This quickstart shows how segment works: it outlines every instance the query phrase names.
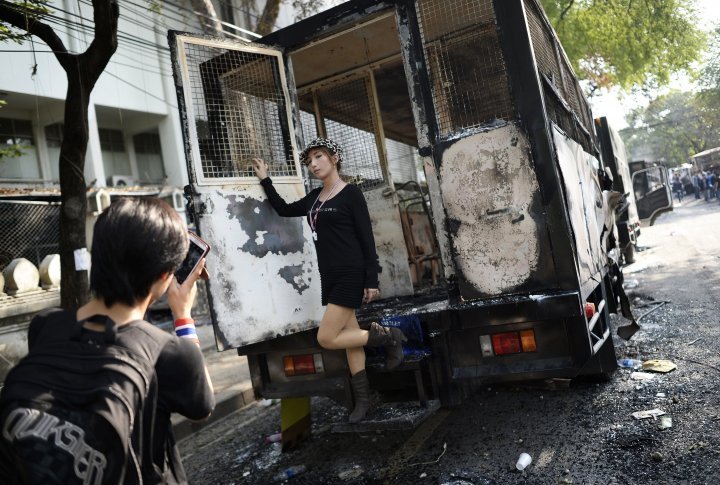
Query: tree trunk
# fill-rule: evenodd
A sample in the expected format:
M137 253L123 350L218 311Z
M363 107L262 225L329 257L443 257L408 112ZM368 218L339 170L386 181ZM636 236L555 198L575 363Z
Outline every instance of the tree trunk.
M75 250L87 247L86 234L87 208L86 186L84 174L85 157L89 138L87 113L92 86L87 86L81 71L81 64L78 58L74 69L67 69L68 85L64 117L64 134L61 148L59 169L61 193L60 236L59 242L62 280L61 291L61 307L66 308L77 308L85 303L89 298L89 271L77 270L75 266Z
M191 5L201 24L204 33L210 35L217 37L223 37L224 34L222 25L211 0L191 0Z
M255 32L263 36L271 33L272 32L278 17L280 8L281 0L267 0L264 9L256 27Z

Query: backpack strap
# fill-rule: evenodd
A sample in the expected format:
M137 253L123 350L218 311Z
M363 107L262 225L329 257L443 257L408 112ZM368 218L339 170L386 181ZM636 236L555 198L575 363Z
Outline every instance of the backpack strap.
M81 340L83 333L85 323L87 322L99 324L104 326L104 329L102 333L102 341L107 344L115 343L117 338L117 330L118 326L116 322L106 315L97 314L77 322L71 334L70 339L76 341Z

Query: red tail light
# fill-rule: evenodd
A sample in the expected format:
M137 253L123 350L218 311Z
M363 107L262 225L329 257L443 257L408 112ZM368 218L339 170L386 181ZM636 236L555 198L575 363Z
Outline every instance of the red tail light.
M508 355L526 352L537 352L537 347L534 329L527 329L519 331L499 333L490 335L480 335L480 344L483 357L489 357L503 355Z
M502 355L513 354L522 352L521 342L520 337L518 332L507 332L505 333L492 334L492 340L493 348L495 355Z
M286 376L295 376L319 373L324 371L321 354L306 354L302 355L295 355L285 356L283 359L284 369Z
M587 319L591 319L596 312L596 308L595 303L587 302L585 304L585 315Z

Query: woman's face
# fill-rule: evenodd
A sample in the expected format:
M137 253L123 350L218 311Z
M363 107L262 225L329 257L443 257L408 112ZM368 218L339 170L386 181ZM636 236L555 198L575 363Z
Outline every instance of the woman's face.
M328 152L322 149L316 148L309 151L308 156L308 168L318 179L322 180L324 179L336 171L337 155L328 156Z

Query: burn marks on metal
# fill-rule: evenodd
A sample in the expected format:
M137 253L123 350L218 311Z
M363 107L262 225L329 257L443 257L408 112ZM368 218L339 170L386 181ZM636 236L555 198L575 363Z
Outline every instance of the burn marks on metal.
M282 255L301 252L305 243L302 227L302 220L298 218L283 218L277 215L268 201L260 201L256 199L234 195L228 195L227 211L231 219L236 219L242 223L238 227L247 234L248 239L239 249L259 258L265 257L269 253Z
M542 247L547 247L538 184L532 161L529 140L514 124L506 124L493 130L478 133L456 141L443 151L440 175L443 200L447 213L447 228L453 239L453 256L460 274L459 281L462 295L467 298L485 297L517 291L528 286L528 282L537 278L536 273L546 265L541 262Z
M236 219L241 222L239 229L245 232L248 238L239 249L258 258L262 258L269 254L283 255L302 252L305 242L303 235L302 220L298 218L283 218L278 216L268 201L261 201L248 197L240 197L236 195L231 195L227 197L228 204L226 209L231 219ZM278 275L289 284L300 294L309 288L309 277L303 273L308 271L302 264L281 267L278 271ZM231 282L223 282L226 293L232 294L232 288L225 287Z

